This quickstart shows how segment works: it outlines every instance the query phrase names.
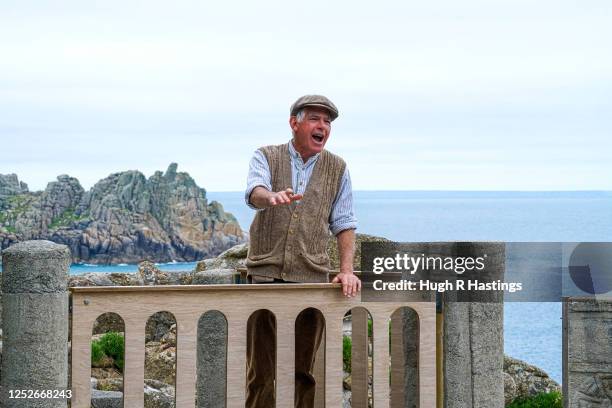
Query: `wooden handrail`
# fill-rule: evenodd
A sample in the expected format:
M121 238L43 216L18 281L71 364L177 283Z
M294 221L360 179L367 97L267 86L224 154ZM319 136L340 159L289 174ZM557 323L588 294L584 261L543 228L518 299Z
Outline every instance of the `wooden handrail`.
M267 290L271 288L278 290L301 290L305 289L334 290L338 290L343 286L339 283L273 283L264 285L248 285L226 284L204 285L168 285L146 286L94 286L72 287L68 289L74 293L82 293L137 292L147 292L184 291L192 292L207 291L232 291L239 290L250 291Z

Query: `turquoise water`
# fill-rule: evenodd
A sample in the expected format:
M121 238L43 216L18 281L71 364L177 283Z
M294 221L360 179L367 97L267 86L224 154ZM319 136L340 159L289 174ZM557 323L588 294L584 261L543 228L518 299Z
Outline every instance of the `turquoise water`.
M136 272L138 269L137 264L100 265L82 264L72 264L70 270L71 275L93 272L103 272L107 273L114 272L119 273ZM156 263L155 265L160 269L166 271L189 271L195 269L196 262L175 262L171 263Z
M382 236L397 241L473 241L482 240L536 242L612 241L612 192L428 192L384 192L355 192L355 210L359 223L359 232ZM506 303L504 327L505 353L538 366L550 374L557 382L561 383L561 303ZM208 199L222 202L225 209L235 215L243 229L247 230L254 214L244 203L242 192L208 192ZM71 274L90 272L132 272L137 269L136 265L118 265L106 266L72 265ZM171 263L158 265L163 270L192 270L196 263Z

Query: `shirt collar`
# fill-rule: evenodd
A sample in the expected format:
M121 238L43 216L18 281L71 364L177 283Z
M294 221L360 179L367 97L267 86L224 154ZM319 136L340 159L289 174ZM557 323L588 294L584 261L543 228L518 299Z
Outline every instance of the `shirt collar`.
M290 140L289 145L289 153L292 158L298 161L298 163L303 163L303 160L301 156L294 147L293 144L293 140ZM304 167L307 167L313 163L316 162L320 155L320 153L318 153L311 157L310 157L304 165Z

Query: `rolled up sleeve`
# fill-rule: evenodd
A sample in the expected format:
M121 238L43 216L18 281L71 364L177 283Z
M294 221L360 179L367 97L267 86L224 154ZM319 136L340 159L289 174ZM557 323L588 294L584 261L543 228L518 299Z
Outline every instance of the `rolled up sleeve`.
M256 150L250 162L247 180L247 187L245 193L245 203L251 208L255 210L263 210L251 204L249 199L251 194L255 187L261 186L271 191L272 191L270 170L268 162L264 155L260 150Z
M347 167L344 173L341 182L341 186L333 204L329 222L331 232L335 235L347 229L357 229L357 220L354 214L353 205L352 186L349 172Z

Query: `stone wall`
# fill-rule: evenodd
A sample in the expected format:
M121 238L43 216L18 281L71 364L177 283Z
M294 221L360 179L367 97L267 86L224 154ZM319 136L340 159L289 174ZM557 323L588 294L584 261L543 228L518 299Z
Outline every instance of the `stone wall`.
M567 298L564 304L563 312L564 318L564 359L563 382L564 394L567 408L585 408L612 407L612 299L604 300L597 300L585 298Z

